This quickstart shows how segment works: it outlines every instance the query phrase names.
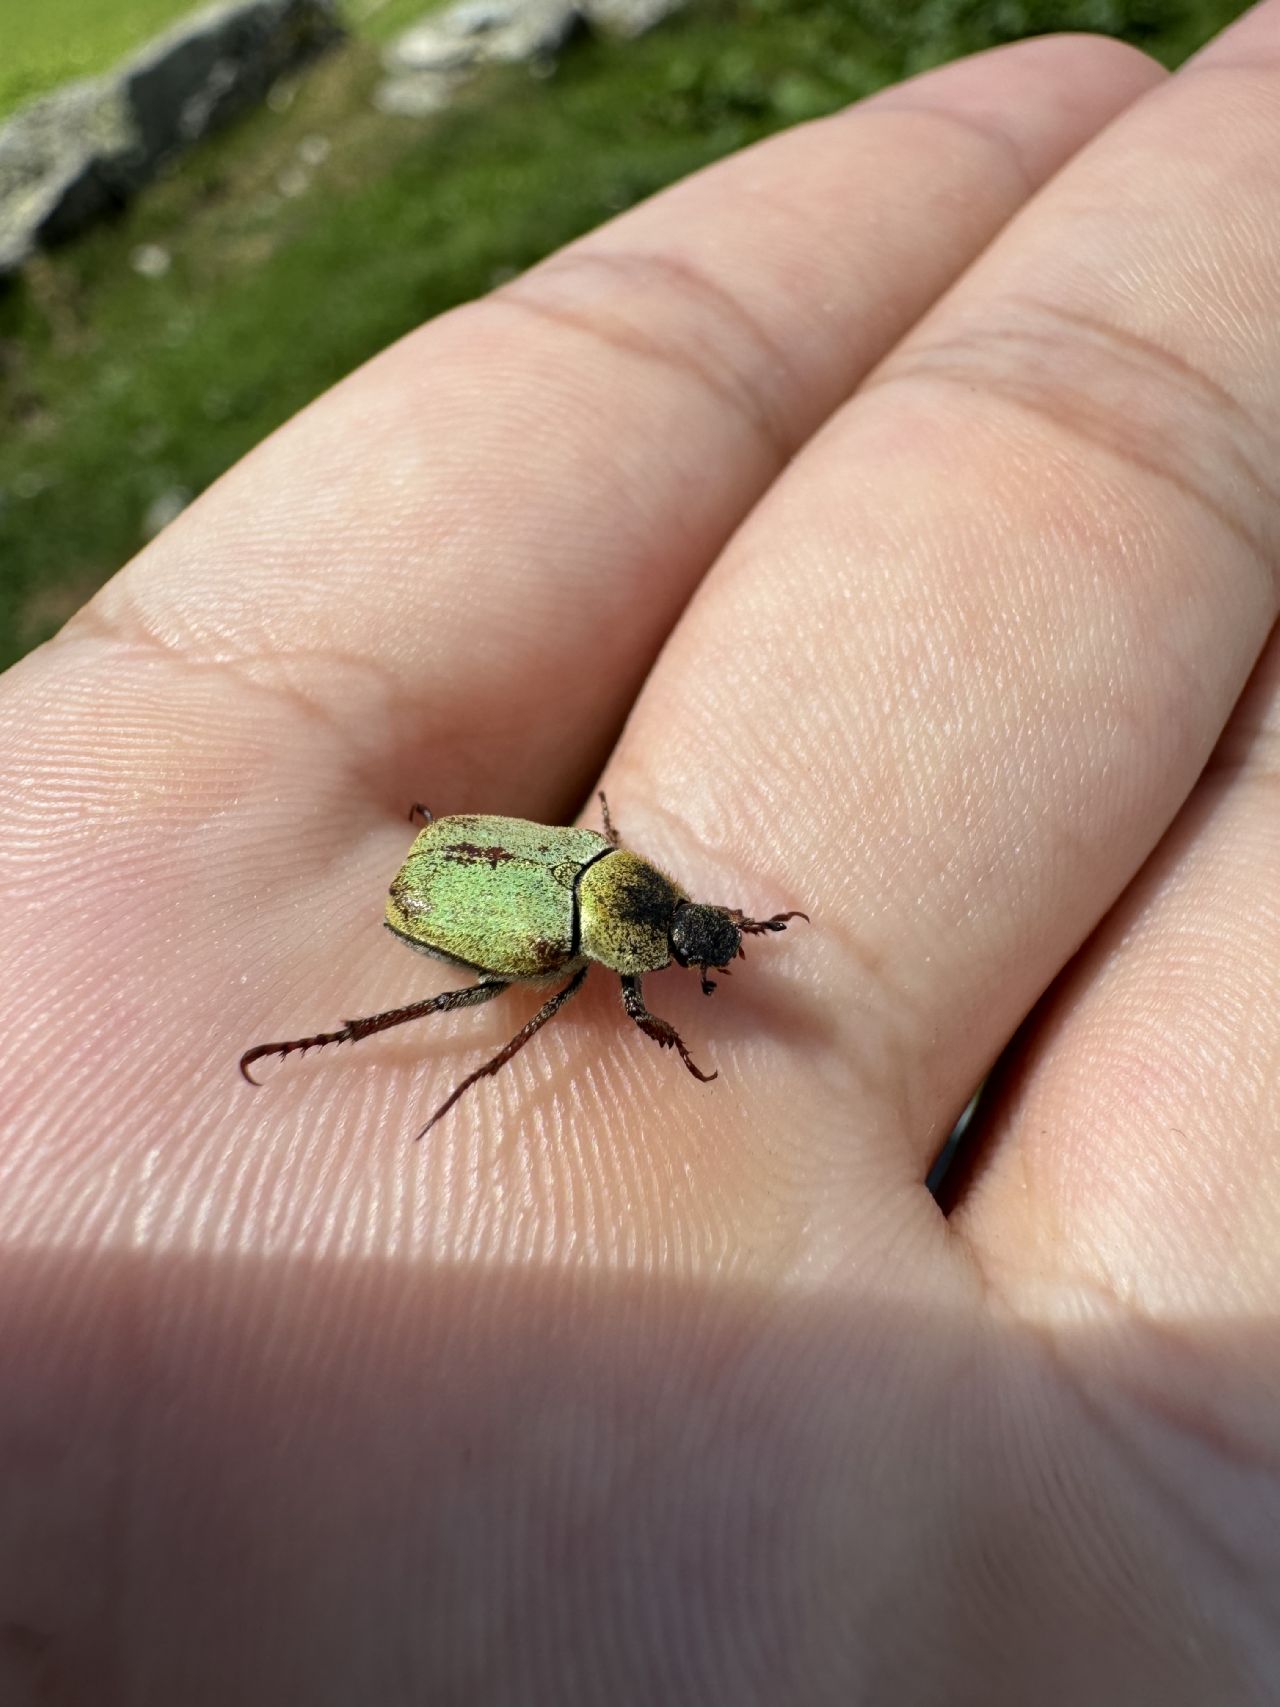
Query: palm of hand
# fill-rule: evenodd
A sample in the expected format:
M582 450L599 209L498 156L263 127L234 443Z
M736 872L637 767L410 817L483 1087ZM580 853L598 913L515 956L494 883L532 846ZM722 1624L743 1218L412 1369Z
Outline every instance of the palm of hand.
M1266 469L1275 463L1280 196L1273 5L1254 14L1167 89L1139 57L1097 41L1036 43L947 69L707 173L369 365L229 475L0 691L6 870L4 1466L12 1488L0 1678L116 1701L943 1702L1266 1700L1277 1615L1275 1139L1280 1052L1273 747L1280 703ZM525 993L282 1070L254 1095L233 1074L245 1046L428 995L430 971L377 930L381 896L405 849L407 802L565 821L602 768L628 840L698 895L814 913L813 934L771 942L711 1004L675 972L646 993L721 1078L703 1088L625 1023L606 977L414 1150L406 1143L445 1086L501 1044L539 1000ZM997 1097L981 1169L946 1222L919 1183L949 1123L1004 1042L1056 978ZM1133 107L1042 191L1047 176L1130 102Z

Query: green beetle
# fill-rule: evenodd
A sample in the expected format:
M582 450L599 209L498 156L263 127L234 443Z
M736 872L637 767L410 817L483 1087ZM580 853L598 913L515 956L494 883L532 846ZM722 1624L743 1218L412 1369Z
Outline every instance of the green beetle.
M434 819L419 805L410 812L427 820L390 888L385 925L412 949L478 974L479 982L386 1012L346 1022L340 1030L251 1048L240 1058L240 1072L255 1085L248 1066L259 1059L362 1038L420 1017L487 1002L515 982L541 984L570 972L572 976L496 1056L461 1082L416 1136L420 1139L477 1080L503 1067L579 990L593 960L620 974L625 1012L662 1047L674 1047L693 1076L706 1083L718 1076L700 1071L673 1026L645 1009L641 977L671 963L701 966L701 988L708 996L716 988L708 970L728 971L728 961L743 956L742 934L782 931L798 911L754 921L735 908L695 903L658 867L622 847L601 792L604 833L491 815L457 815Z

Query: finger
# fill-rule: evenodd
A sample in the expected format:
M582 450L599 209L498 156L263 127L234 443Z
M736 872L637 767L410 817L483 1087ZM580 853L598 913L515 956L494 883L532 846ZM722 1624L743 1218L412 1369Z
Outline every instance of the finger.
M1280 865L1280 642L1274 637L1213 759L1169 834L1055 991L1013 1067L984 1137L981 1172L954 1219L982 1255L984 1268L1004 1284L1069 1280L1149 1316L1253 1318L1273 1314L1280 1298L1280 909L1276 877Z
M698 176L604 228L496 294L429 325L365 367L246 460L153 545L94 605L94 622L127 639L152 638L195 662L214 660L239 690L232 721L284 720L277 769L296 779L295 744L314 740L319 717L348 785L389 804L427 785L453 808L494 802L537 815L577 798L688 592L729 532L807 435L1068 153L1160 74L1142 58L1111 43L1032 44L946 68L832 119L794 131Z
M1280 352L1280 9L1258 11L1181 77L1132 108L1035 199L863 391L806 449L738 536L682 623L647 685L610 774L609 793L680 811L678 823L657 825L678 868L697 858L717 893L737 863L745 893L724 896L754 911L803 906L816 922L805 970L826 1002L810 1002L809 1101L787 1111L803 1132L829 1135L828 1164L846 1167L848 1120L881 1135L881 1152L918 1176L995 1053L1157 842L1206 760L1274 619Z

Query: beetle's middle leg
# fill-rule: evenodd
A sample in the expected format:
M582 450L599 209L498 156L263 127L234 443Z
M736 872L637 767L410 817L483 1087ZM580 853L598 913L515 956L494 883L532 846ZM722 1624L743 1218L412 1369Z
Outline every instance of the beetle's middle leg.
M696 1066L680 1036L668 1022L653 1014L645 1007L642 994L641 980L638 975L625 975L621 977L623 1006L626 1012L646 1035L652 1038L662 1047L674 1047L692 1075L704 1083L718 1078L718 1070L707 1075Z
M415 1142L421 1139L454 1105L469 1087L483 1077L497 1072L541 1029L580 988L589 970L589 966L583 966L566 985L551 998L495 1057L461 1081L442 1105L438 1108L415 1138Z
M239 1063L241 1074L252 1084L259 1084L248 1071L250 1064L268 1055L284 1056L331 1044L357 1041L366 1036L436 1012L443 1012L486 1002L509 987L509 981L489 981L440 994L406 1006L347 1022L340 1030L284 1042L260 1044L245 1052Z

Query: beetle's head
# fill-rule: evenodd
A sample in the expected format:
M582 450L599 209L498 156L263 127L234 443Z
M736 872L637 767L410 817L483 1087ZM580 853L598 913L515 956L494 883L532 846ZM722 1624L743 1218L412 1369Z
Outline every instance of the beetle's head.
M700 965L703 973L702 986L704 993L710 994L715 987L706 975L710 966L725 970L741 949L741 935L738 925L726 908L683 901L677 909L669 932L669 943L673 957L681 966Z

